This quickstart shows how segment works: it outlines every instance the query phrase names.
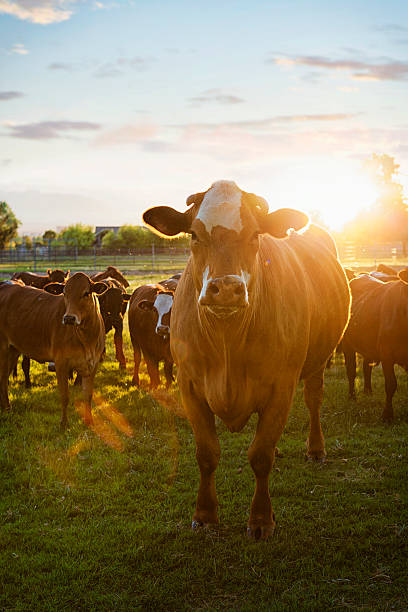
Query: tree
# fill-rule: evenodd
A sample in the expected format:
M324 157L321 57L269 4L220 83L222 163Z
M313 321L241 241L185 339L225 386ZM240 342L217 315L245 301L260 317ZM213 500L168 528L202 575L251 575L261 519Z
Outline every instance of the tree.
M378 188L379 195L373 208L370 231L374 238L390 241L396 240L402 241L404 257L407 255L408 229L408 206L404 197L402 185L395 180L400 166L396 164L394 158L385 154L380 155L374 154L366 161L365 166L372 176Z
M8 242L14 238L17 234L17 229L21 222L17 220L14 214L7 203L3 200L0 204L0 249L4 249Z
M93 230L91 226L80 224L82 223L76 223L78 224L71 225L63 229L61 233L59 234L59 238L68 246L76 246L79 248L86 248L91 246L94 240L94 234Z
M57 233L53 230L46 230L43 235L42 238L44 241L50 241L55 240L56 236L57 238Z

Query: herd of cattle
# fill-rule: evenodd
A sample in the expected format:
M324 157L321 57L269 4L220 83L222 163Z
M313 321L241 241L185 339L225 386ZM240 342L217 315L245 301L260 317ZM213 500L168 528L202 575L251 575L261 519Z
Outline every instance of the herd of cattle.
M365 391L371 391L371 366L381 363L385 378L386 401L382 419L393 421L392 398L396 388L395 363L408 369L408 269L397 272L382 265L375 273L357 275L341 266L334 241L324 229L309 223L305 214L293 209L280 209L270 214L265 199L239 189L233 181L217 181L206 191L189 196L186 211L182 213L167 206L153 207L144 213L144 223L163 236L172 237L182 232L191 234L191 255L184 272L156 284L139 286L130 296L125 290L130 284L114 266L96 275L49 270L46 277L23 272L0 284L0 407L9 408L8 379L21 353L26 383L29 387L29 359L54 363L62 404L62 425L67 425L68 379L73 370L81 377L87 423L92 421L91 404L95 372L104 352L106 333L113 328L116 356L120 368L127 368L122 343L123 318L128 305L129 330L134 352L133 384L139 385L139 365L143 353L153 389L160 383L158 364L163 361L167 387L174 381L172 370L176 362L179 390L196 439L196 454L201 476L192 527L218 522L214 474L219 461L220 449L215 426L215 416L220 417L231 431L240 431L255 411L259 418L254 439L247 453L257 481L248 523L249 537L265 540L275 528L268 484L277 444L285 425L297 383L303 378L305 402L310 412L310 429L307 445L308 458L323 461L326 454L320 420L325 366L337 347L344 352L350 395L354 397L357 352L364 357Z

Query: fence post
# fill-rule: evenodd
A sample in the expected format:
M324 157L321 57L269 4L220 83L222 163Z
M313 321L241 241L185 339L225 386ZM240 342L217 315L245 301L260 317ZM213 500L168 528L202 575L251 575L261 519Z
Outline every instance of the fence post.
M95 244L94 246L94 273L96 273L96 252L97 248Z
M37 245L35 239L34 241L33 249L34 259L34 272L36 272L37 268L37 253L36 249Z
M152 244L152 268L153 272L155 268L155 246L153 242Z

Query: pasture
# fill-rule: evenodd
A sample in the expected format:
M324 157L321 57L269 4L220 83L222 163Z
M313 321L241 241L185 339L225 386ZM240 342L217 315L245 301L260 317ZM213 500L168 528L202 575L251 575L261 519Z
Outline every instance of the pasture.
M133 361L128 331L123 342L129 369L120 372L114 357L112 334L107 337L107 358L99 369L95 383L93 428L87 429L75 407L77 394L71 385L70 426L64 433L59 429L60 405L54 375L43 365L32 363L34 388L25 391L21 376L10 384L11 411L0 415L0 538L0 606L1 610L238 610L408 610L407 578L408 528L407 498L408 374L397 368L398 390L394 397L395 423L390 427L379 422L384 400L384 381L379 367L373 370L373 396L363 396L360 369L357 384L357 400L350 401L342 357L327 371L322 416L328 459L323 465L303 461L309 420L299 387L280 446L283 456L277 459L269 484L278 527L269 542L248 542L245 531L255 481L246 454L257 421L253 417L241 433L231 435L220 421L217 427L221 444L221 461L216 473L220 512L220 527L192 532L190 526L199 479L193 435L179 405L177 388L149 393L147 371L142 367L142 390L130 387ZM131 287L163 278L163 273L138 278Z

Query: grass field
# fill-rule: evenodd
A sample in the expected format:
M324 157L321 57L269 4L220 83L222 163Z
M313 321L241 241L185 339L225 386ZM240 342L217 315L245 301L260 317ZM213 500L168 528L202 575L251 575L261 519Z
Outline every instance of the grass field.
M392 427L379 423L385 390L380 368L374 368L372 397L364 396L359 379L357 401L349 401L344 367L340 356L327 374L322 421L329 458L324 466L304 462L308 417L299 387L285 432L279 445L284 457L277 459L270 486L277 522L276 534L266 543L248 542L245 531L255 481L245 453L254 432L255 418L238 434L231 434L218 422L222 453L216 478L220 509L220 527L192 533L190 526L198 483L194 439L178 401L177 388L148 393L148 378L144 369L141 391L130 387L132 359L129 337L126 332L125 352L129 362L127 373L119 371L113 356L112 337L108 335L108 354L96 377L94 427L87 430L75 408L76 391L70 406L70 426L64 433L59 429L60 405L54 377L44 365L32 364L34 389L24 390L21 372L18 381L10 384L12 411L0 415L0 609L5 611L48 610L266 610L335 610L402 611L408 609L407 576L408 491L406 442L408 434L408 376L398 369L399 387L394 400L396 419ZM136 282L159 280L148 275Z

